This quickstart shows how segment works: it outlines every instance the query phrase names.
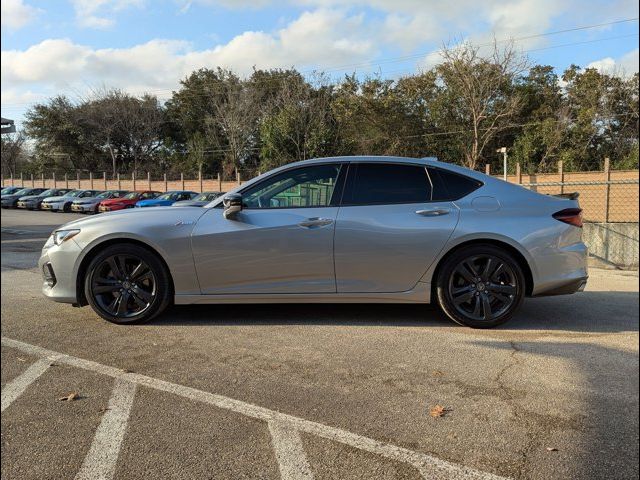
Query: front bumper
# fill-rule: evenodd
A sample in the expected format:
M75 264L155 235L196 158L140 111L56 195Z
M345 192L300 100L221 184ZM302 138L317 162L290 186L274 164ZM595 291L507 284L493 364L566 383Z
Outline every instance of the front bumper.
M101 204L98 208L99 212L105 212L121 210L127 208L123 205L112 205L106 206Z
M34 209L38 208L37 203L38 202L30 201L18 201L17 206L17 208L28 209Z
M81 213L91 213L95 212L96 206L95 204L72 204L71 206L71 210L72 212Z
M58 211L63 210L64 206L64 202L58 202L54 203L42 203L41 205L41 209L43 210L54 211Z
M72 238L58 246L53 246L47 249L43 249L38 264L39 270L43 278L42 293L47 297L57 302L68 303L77 303L76 278L76 263L81 253L81 249Z

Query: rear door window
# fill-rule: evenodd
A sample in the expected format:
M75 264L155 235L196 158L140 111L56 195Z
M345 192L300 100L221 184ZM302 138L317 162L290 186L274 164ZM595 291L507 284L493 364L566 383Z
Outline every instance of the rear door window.
M430 181L424 166L412 165L375 163L352 163L350 166L348 183L343 200L343 205L361 205L422 203L431 201L432 189Z
M428 168L430 177L432 179L434 188L433 197L433 201L450 201L457 200L466 196L481 186L482 182L460 174L437 168Z

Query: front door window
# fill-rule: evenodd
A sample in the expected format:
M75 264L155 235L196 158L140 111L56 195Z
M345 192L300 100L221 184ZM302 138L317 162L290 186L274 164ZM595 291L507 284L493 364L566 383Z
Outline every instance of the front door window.
M318 165L288 170L274 176L243 192L244 208L251 209L296 208L327 207L333 205L337 199L333 199L341 166L339 163L329 165Z

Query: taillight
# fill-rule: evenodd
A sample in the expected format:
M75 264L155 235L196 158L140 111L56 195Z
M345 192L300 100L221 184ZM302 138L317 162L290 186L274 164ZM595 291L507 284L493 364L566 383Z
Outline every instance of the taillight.
M555 219L568 224L578 227L583 228L582 209L578 208L568 208L555 213L552 215Z

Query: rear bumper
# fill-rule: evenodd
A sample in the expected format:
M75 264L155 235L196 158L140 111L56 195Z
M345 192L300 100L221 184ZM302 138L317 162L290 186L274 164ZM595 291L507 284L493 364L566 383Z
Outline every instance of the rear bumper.
M533 288L532 297L544 296L571 294L584 290L588 279L588 251L586 246L582 241L558 248L547 249L544 255L535 258L538 275Z
M587 282L588 276L568 281L566 283L558 285L548 290L543 291L538 293L533 296L537 297L546 296L565 295L581 292L585 289Z

